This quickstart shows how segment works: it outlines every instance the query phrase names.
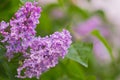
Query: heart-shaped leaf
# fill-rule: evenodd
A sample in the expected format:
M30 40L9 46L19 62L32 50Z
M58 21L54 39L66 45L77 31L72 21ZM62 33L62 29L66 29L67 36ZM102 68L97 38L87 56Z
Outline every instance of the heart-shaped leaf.
M84 43L79 42L75 43L72 45L71 46L69 49L69 52L66 57L75 61L76 61L82 65L86 67L88 67L88 62L89 56L92 52L92 45L87 43Z

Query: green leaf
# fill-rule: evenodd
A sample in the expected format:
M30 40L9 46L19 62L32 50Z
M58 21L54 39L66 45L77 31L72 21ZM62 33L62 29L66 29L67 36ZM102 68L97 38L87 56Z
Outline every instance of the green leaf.
M4 57L5 53L5 49L1 44L0 46L0 60Z
M2 64L3 68L4 66L5 72L7 75L9 79L10 80L14 80L12 73L9 66L6 61L3 61Z
M47 35L51 33L52 27L51 21L49 17L47 12L44 11L40 14L42 15L40 19L40 25L39 23L36 29L37 33L37 35L43 36ZM47 23L47 24L46 25L46 23ZM43 26L44 26L44 27L43 28Z
M88 75L86 80L96 80L96 76L92 75L89 76Z
M19 0L23 3L30 2L34 2L36 0Z
M40 76L40 80L86 80L86 76L83 68L85 68L79 64L78 63L67 58L65 58L65 59L60 61L59 64L58 64L53 68L50 69L44 73Z
M84 43L79 42L75 43L72 45L71 46L69 49L69 51L66 57L75 61L76 61L82 65L86 67L88 67L88 62L89 56L92 52L92 45L87 43Z
M93 30L92 33L92 35L98 38L104 45L107 49L112 59L114 59L112 52L112 49L106 39L102 36L98 30Z
M71 4L68 9L68 13L66 13L72 16L75 15L77 16L78 14L78 18L79 17L84 20L88 19L90 16L91 15L89 11L88 13L88 11L81 8L75 5Z
M13 73L12 73L10 65L7 63L10 63L6 60L5 55L6 50L5 49L1 44L0 47L0 71L1 71L3 75L2 76L0 72L0 78L4 78L4 80L9 80L7 79L12 80L16 80L14 78L15 74L14 76ZM15 66L14 64L13 66ZM13 63L12 62L12 64L13 64Z
M0 0L0 21L5 20L3 21L9 22L9 21L16 11L18 10L20 1L18 0Z
M81 65L75 62L76 61L69 60L69 62L63 66L67 66L65 67L67 68L63 67L64 71L68 72L66 73L70 79L68 80L85 80L86 75L85 74L84 67ZM86 69L86 68L85 67L85 69ZM74 69L74 70L73 71L73 69ZM61 80L62 80L62 79L61 78Z

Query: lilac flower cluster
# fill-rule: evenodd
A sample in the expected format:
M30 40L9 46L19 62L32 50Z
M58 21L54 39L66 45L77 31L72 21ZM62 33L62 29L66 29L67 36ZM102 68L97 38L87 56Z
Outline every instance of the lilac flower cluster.
M25 6L22 7L16 12L15 17L13 17L10 21L10 31L5 37L4 35L5 39L4 38L3 42L7 42L9 44L5 47L7 48L7 52L6 56L10 59L9 60L12 58L13 58L14 53L24 53L24 56L29 45L31 39L34 38L34 37L36 33L35 29L37 24L39 23L39 19L41 11L41 8L36 6L36 3L27 2L25 5ZM6 26L4 27L3 28L3 29L6 28L7 24L5 25L5 22L0 23L3 25L4 25Z
M54 34L50 35L50 37L47 36L43 38L39 37L33 39L31 43L30 49L30 53L31 53L29 58L27 60L26 58L22 66L17 69L18 73L18 76L17 77L25 78L27 77L32 78L30 77L35 77L39 78L40 75L44 72L50 68L55 66L58 62L59 57L60 58L64 58L65 54L66 56L67 50L69 47L71 43L71 37L68 31L67 30L63 30L63 32L59 33L61 32L55 32ZM24 76L21 76L21 71L24 70L25 68Z
M6 48L7 49L6 56L7 56L9 60L14 57L14 54L17 53L22 53L24 60L22 64L17 70L18 73L17 77L20 78L26 78L26 77L30 78L35 77L39 78L39 77L42 73L46 71L50 68L55 66L58 62L59 57L60 58L64 58L64 57L67 53L71 43L72 43L71 38L71 36L69 32L70 31L64 30L61 32L56 32L53 34L49 36L43 37L35 37L36 32L35 30L36 26L39 22L40 12L41 14L41 8L36 5L38 4L34 3L28 2L23 7L19 9L15 15L15 17L10 20L10 23L7 23L3 21L0 24L0 32L3 36L4 38L5 39L1 41L7 43ZM21 75L21 72L24 71L24 75ZM9 29L9 31L6 31L6 29Z

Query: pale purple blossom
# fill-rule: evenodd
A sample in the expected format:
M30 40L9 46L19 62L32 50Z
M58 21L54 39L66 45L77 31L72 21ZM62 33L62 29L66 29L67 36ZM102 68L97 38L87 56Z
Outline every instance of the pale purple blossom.
M36 26L39 22L40 12L41 14L41 8L36 6L37 5L30 2L28 2L24 5L26 6L21 7L15 14L15 19L14 17L11 21L10 19L10 26L12 26L11 29L11 36L15 37L17 39L21 38L24 39L29 39L31 35L32 36L35 36L36 31L35 30Z
M26 55L26 51L30 44L30 41L34 38L36 33L35 29L38 23L39 23L39 19L41 11L42 11L40 7L38 7L36 3L26 2L28 3L24 3L26 4L20 8L15 14L15 15L10 21L10 31L7 36L3 36L6 38L2 41L5 42L7 42L8 45L6 46L7 50L6 56L10 59L9 60L14 57L14 53L18 53L19 52L24 54L25 53ZM6 28L6 25L5 26Z
M58 62L59 57L60 58L64 58L68 51L68 47L69 48L72 41L71 42L71 37L70 33L66 30L64 30L60 33L61 32L56 32L53 34L49 36L43 37L44 38L38 37L34 38L31 42L30 50L30 54L29 58L25 59L22 66L21 66L17 69L18 73L17 77L22 78L26 78L26 77L30 78L35 77L39 78L42 73L46 71L50 68L55 66ZM24 76L21 76L21 71L24 70Z
M1 21L0 26L0 31L4 31L9 25L9 23L4 22L6 21Z
M4 36L5 36L9 33L4 30L7 29L8 26L9 28L9 23L4 22L6 21L1 21L0 24L0 33Z
M91 18L84 22L80 24L78 24L78 26L74 28L75 32L77 32L77 34L81 36L85 36L89 35L92 30L97 29L97 27L101 26L101 19L99 17L95 16Z

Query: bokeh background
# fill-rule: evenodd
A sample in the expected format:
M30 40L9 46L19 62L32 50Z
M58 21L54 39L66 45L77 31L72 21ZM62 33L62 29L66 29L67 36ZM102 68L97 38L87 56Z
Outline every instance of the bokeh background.
M68 29L73 37L73 43L75 43L74 46L77 50L78 52L73 51L75 50L70 50L70 54L71 53L79 54L79 57L83 60L83 64L77 57L77 61L75 58L73 54L71 56L67 55L64 60L60 60L58 65L55 67L49 70L41 75L40 80L120 80L120 28L120 0L38 0L39 4L42 8L42 11L40 19L40 24L37 26L36 30L37 32L37 36L41 36L43 37L47 35L49 35L56 31L60 31L65 28L66 29ZM0 23L3 19L5 21L9 21L17 10L20 9L18 8L24 4L22 2L25 0L0 0ZM18 63L17 57L16 57L10 62L5 63L4 61L0 60L0 80L22 80L22 79L18 79L14 77L17 74L16 69L17 68L19 64ZM98 37L93 36L92 33L94 34L96 31L99 32L100 36L105 39L100 39L98 35ZM34 78L30 79L23 79L25 80L37 80ZM113 57L110 57L112 53Z

